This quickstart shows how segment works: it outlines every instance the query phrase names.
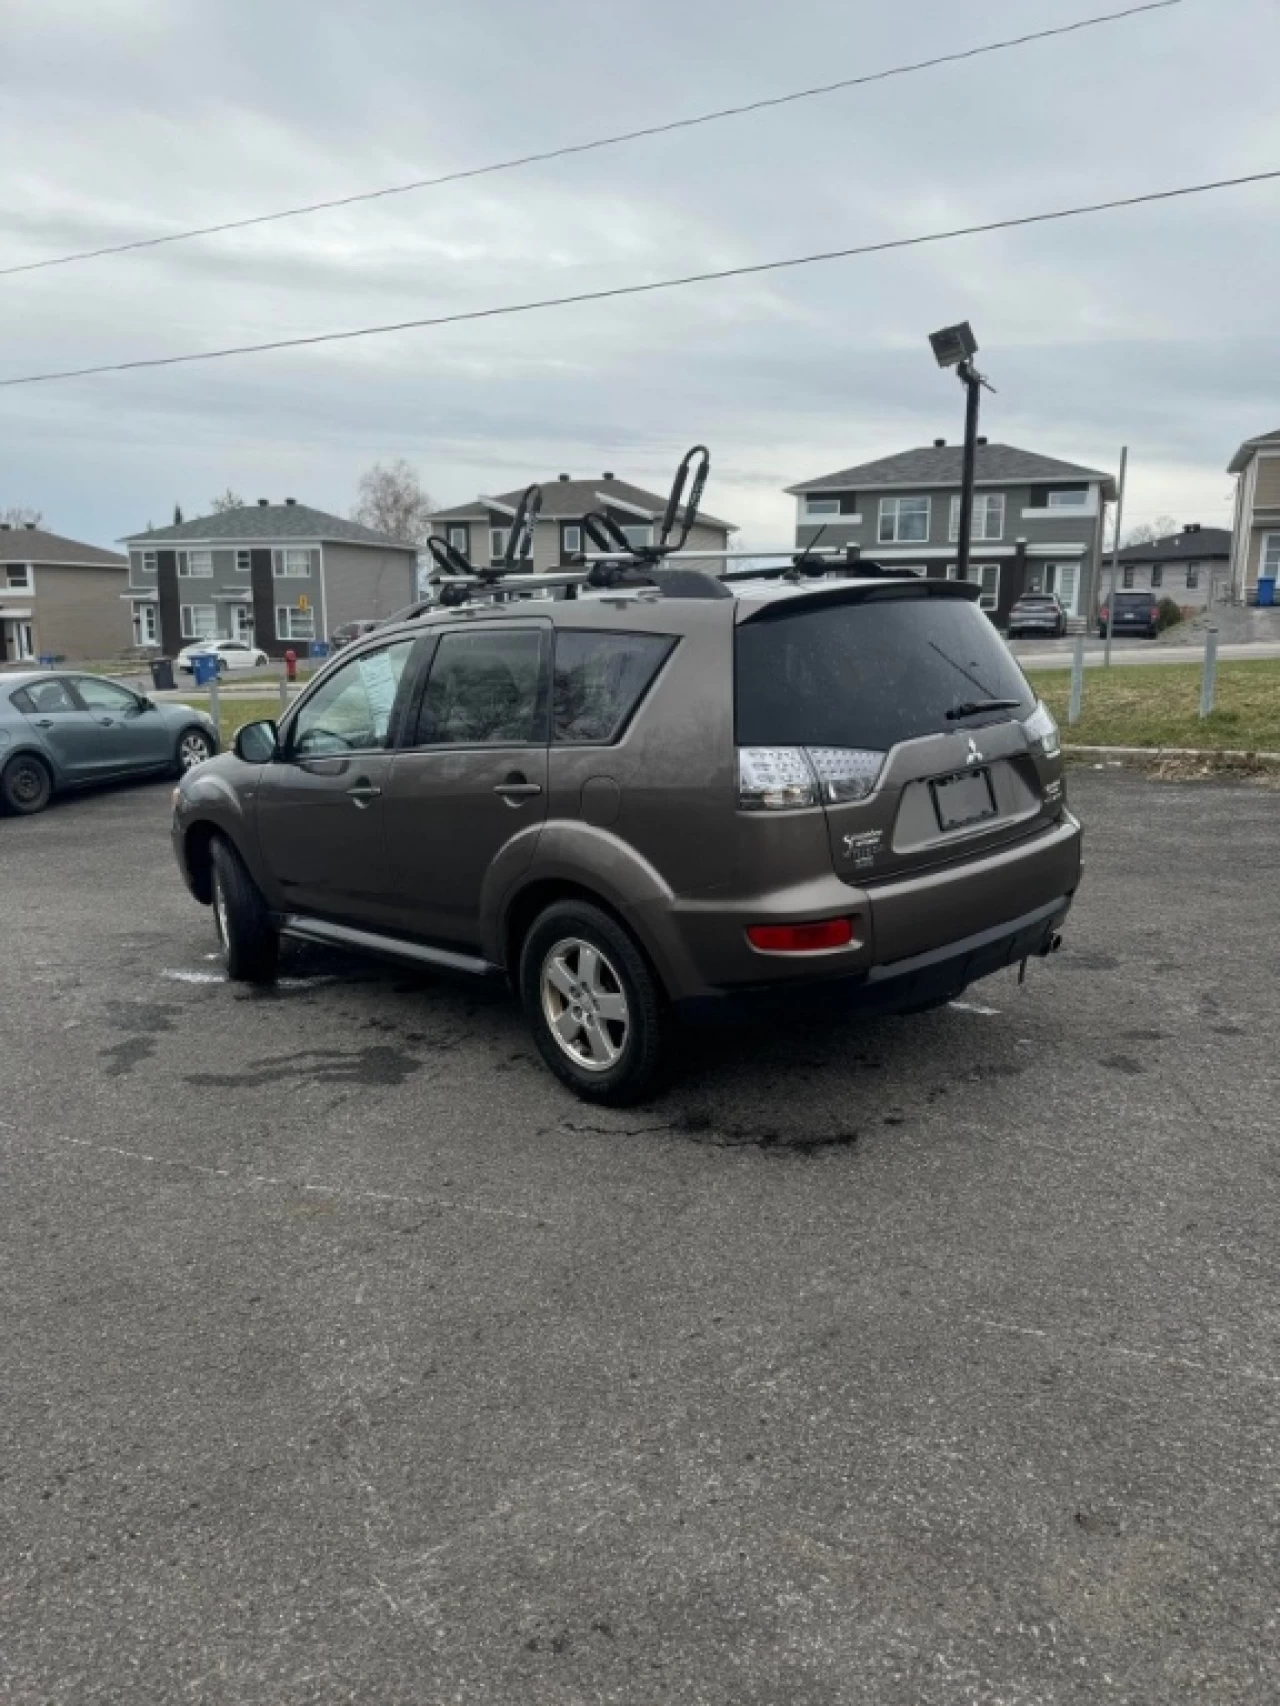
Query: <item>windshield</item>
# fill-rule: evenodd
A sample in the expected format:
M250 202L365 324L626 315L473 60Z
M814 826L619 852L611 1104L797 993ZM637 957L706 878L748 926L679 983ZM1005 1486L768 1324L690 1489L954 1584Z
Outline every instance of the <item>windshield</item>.
M954 598L911 597L802 608L784 606L737 627L736 740L740 746L840 746L887 750L897 742L954 730L958 708L993 699L1014 701L1013 715L1029 716L1037 700L994 627L976 604Z

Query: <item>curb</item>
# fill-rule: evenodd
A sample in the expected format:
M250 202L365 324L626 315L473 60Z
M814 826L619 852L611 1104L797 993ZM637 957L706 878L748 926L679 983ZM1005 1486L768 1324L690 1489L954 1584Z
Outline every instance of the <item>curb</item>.
M1216 760L1245 761L1280 765L1280 752L1252 751L1237 749L1204 749L1173 747L1151 747L1072 745L1064 742L1062 749L1065 755L1114 758L1135 757L1158 759L1171 757Z

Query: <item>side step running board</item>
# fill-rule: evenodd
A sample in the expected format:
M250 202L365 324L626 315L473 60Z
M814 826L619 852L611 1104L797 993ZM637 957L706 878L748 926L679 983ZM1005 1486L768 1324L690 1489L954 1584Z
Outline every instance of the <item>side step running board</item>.
M280 919L281 933L297 939L384 956L397 960L480 977L501 976L501 968L482 958L463 954L303 915L289 914Z

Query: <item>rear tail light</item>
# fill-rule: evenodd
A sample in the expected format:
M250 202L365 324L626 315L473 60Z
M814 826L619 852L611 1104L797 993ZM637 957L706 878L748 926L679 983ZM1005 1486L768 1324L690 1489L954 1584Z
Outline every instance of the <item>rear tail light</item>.
M1046 757L1055 757L1061 751L1060 732L1055 720L1043 702L1038 702L1035 710L1022 724L1029 746Z
M1153 623L1157 621L1159 617L1159 611L1158 607L1153 606L1150 611L1150 618Z
M811 807L820 803L843 803L864 799L874 790L887 756L883 752L829 747L752 747L738 750L739 806L748 810L784 810Z
M752 946L762 951L778 953L813 953L847 946L854 941L853 919L846 917L795 924L761 924L748 927L747 936Z

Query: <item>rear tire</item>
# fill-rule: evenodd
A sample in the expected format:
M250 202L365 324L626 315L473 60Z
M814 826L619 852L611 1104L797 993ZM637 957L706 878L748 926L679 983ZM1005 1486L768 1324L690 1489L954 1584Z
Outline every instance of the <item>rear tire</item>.
M23 753L11 759L0 774L0 808L11 815L32 815L44 809L48 805L53 793L52 773L42 759L32 754Z
M227 975L233 981L264 985L275 980L280 938L265 900L234 846L219 836L211 844L211 886L215 927Z
M661 1082L667 1062L669 1021L662 989L632 936L610 915L587 901L555 902L536 918L522 945L518 982L526 1017L543 1060L553 1074L585 1101L614 1106L631 1105L651 1095Z

